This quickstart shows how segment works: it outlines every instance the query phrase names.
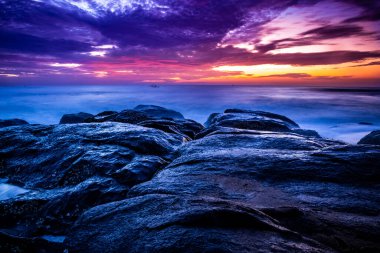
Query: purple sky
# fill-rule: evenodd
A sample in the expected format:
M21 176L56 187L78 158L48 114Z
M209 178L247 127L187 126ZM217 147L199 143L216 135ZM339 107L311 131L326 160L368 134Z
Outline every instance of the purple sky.
M156 82L173 83L269 83L292 84L324 83L358 85L379 84L380 62L380 1L350 0L334 1L212 0L76 0L0 0L0 84L35 84L126 83Z

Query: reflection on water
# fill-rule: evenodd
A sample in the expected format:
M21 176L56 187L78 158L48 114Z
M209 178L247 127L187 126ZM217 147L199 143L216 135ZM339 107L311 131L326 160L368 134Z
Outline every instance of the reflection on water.
M194 119L204 123L210 113L222 111L227 108L237 108L269 111L285 115L293 119L303 127L316 130L324 137L339 139L351 143L355 143L366 134L375 129L380 129L380 89L328 89L306 88L272 87L238 86L227 85L223 86L178 86L162 85L158 87L147 85L128 86L68 86L50 87L46 86L36 87L0 87L0 119L19 117L33 123L41 123L48 124L57 123L62 115L66 113L82 112L96 113L106 110L120 110L133 107L139 104L154 104L174 109L183 113L186 117Z
M29 191L25 189L17 186L5 183L7 181L3 179L0 179L0 201L15 197L23 193L28 192Z

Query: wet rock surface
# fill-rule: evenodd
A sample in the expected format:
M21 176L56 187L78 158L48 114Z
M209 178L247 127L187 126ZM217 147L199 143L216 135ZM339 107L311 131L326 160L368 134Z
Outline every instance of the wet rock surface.
M302 129L294 122L284 116L271 113L230 109L221 114L211 114L204 130L202 125L168 109L152 106L139 106L134 109L120 112L104 112L91 118L92 123L48 126L29 125L0 129L0 177L29 190L22 194L0 201L0 251L21 252L100 252L376 252L380 249L380 145L348 145L338 141L323 139L315 132Z
M361 139L358 143L359 144L367 144L376 145L380 145L380 130L375 130L377 131L373 131Z
M109 111L103 112L87 119L86 122L90 123L93 122L116 122L136 124L147 127L161 130L168 133L173 133L182 135L189 140L194 138L197 133L204 129L203 125L193 120L187 119L180 113L172 110L157 106L149 105L139 105L132 109L124 110L120 112Z
M221 113L214 113L210 115L205 124L209 128L205 130L214 129L222 127L228 127L232 128L264 131L287 132L294 132L302 135L315 137L319 137L318 133L312 130L301 129L298 124L293 121L285 116L272 113L268 112L247 110L235 109L228 109Z
M11 181L31 188L35 187L49 189L77 184L93 176L103 176L121 178L119 170L129 170L125 166L141 160L152 160L152 164L157 165L157 158L162 159L162 164L169 161L176 147L182 143L184 137L174 134L168 134L162 131L130 124L108 122L100 124L67 124L46 126L42 125L30 125L0 129L0 177L7 178ZM153 175L155 171L151 171L149 176Z

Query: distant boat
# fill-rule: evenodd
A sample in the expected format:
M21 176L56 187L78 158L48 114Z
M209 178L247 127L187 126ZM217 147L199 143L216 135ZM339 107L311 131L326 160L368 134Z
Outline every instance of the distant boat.
M160 86L156 84L152 84L151 86L150 84L150 87L155 88L159 88Z

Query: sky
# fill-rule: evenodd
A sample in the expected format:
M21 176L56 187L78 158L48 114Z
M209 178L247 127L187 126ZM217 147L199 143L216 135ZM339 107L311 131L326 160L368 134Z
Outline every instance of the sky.
M229 84L340 85L357 86L380 85L380 0L282 0L100 0L0 0L0 84L126 84L130 83Z

